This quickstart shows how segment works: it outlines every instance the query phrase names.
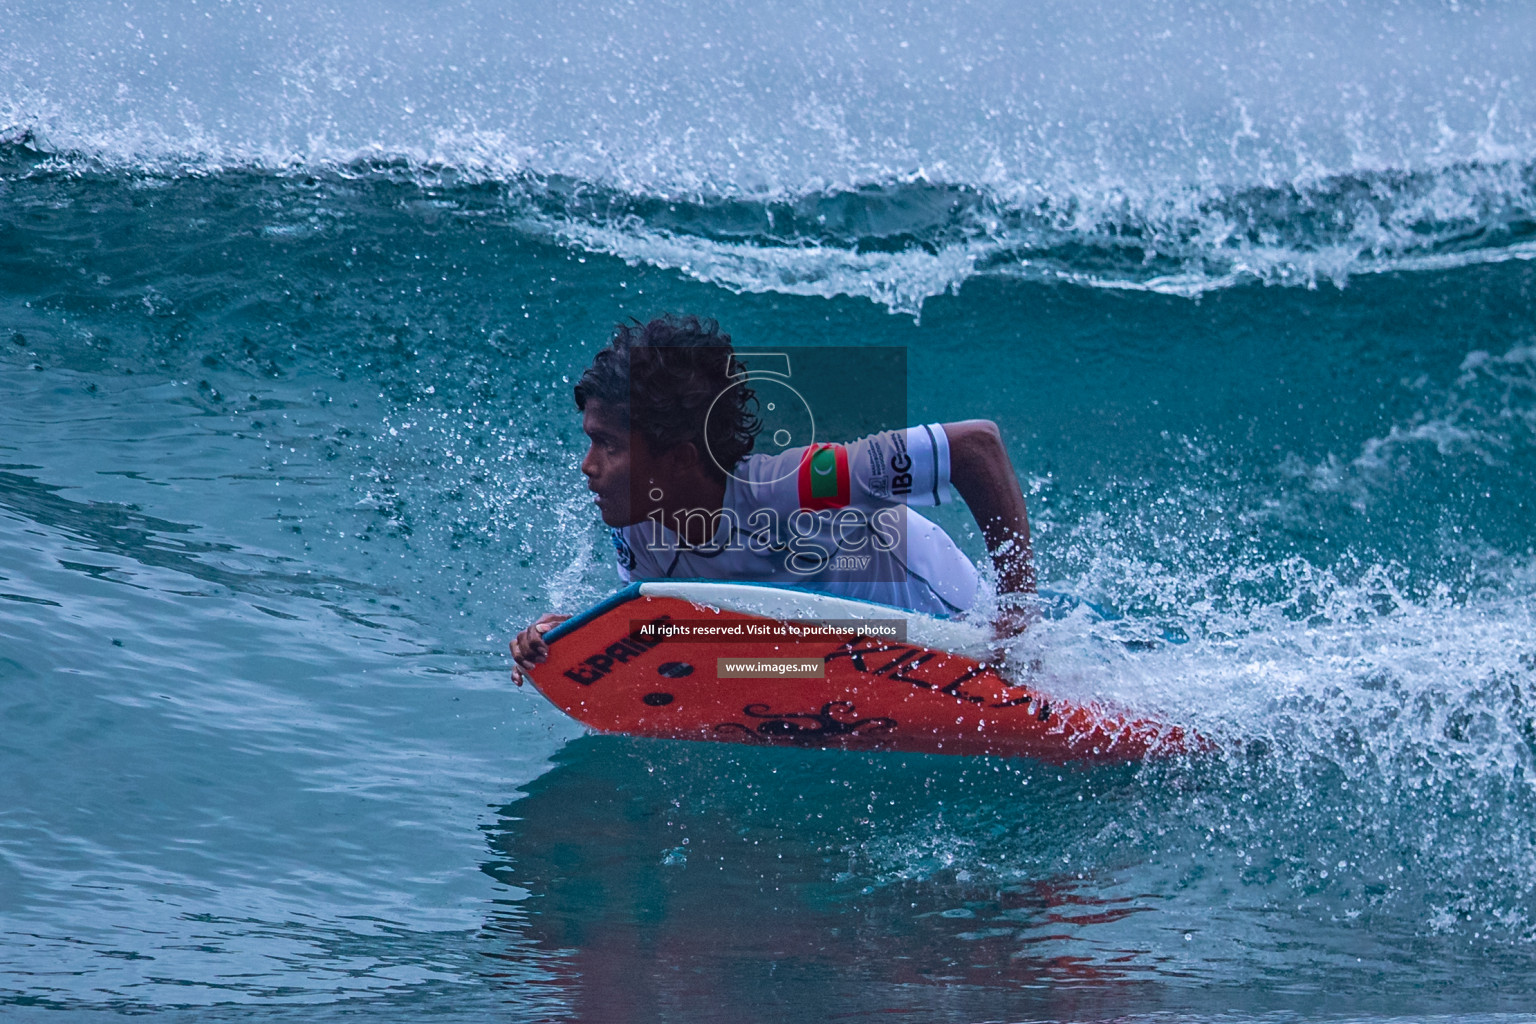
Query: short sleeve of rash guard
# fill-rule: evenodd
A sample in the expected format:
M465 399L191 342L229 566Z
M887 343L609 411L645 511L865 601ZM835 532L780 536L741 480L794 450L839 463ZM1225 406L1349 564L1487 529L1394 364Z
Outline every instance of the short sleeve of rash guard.
M615 553L615 567L620 580L627 584L637 579L650 579L661 575L653 554L644 544L643 525L609 529Z
M930 506L951 503L949 447L945 433L939 423L880 432L846 444L818 444L752 460L751 483L753 505L776 508L783 515L802 508L814 511L847 507L878 507L896 505Z

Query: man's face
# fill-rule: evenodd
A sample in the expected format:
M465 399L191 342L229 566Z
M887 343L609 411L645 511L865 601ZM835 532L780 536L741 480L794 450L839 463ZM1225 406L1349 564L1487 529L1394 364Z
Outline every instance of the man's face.
M583 411L582 427L589 440L589 449L579 468L585 474L604 523L611 527L622 527L642 521L656 503L646 497L656 483L659 468L648 444L640 437L628 431L622 419L600 401L589 398Z

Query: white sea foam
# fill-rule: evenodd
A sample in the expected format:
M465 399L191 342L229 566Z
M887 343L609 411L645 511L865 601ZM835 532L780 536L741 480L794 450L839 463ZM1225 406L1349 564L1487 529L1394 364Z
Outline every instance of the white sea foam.
M1421 7L1361 12L1342 4L1231 10L1190 0L1129 11L1116 4L905 6L898 17L809 0L767 13L696 4L664 9L580 3L554 11L472 2L428 21L386 8L235 2L206 6L136 0L110 10L8 2L0 48L0 136L67 156L60 164L177 175L243 168L350 175L387 163L416 169L423 182L451 178L510 183L515 206L530 182L565 181L598 200L517 206L519 224L567 244L668 268L735 290L862 297L906 314L982 272L1193 296L1245 282L1314 286L1368 273L1531 258L1536 102L1521 83L1536 59L1536 14L1522 7ZM774 226L781 204L803 207L804 221L787 233ZM875 193L839 228L834 209ZM694 204L692 219L667 216L672 203ZM721 201L747 204L722 221Z

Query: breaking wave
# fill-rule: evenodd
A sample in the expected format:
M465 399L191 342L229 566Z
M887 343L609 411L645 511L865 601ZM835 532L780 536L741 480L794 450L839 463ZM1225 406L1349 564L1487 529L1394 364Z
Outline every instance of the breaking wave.
M1084 185L1057 192L1036 186L998 188L917 179L763 196L634 192L566 177L402 160L234 167L189 162L177 168L115 166L91 155L48 153L26 132L15 132L0 151L0 181L39 176L124 175L149 178L255 175L306 190L319 181L337 190L365 190L378 184L402 187L446 212L481 217L492 211L513 230L580 250L683 273L737 292L862 298L915 317L929 298L957 291L977 276L1005 276L1102 288L1139 290L1189 297L1244 284L1345 287L1353 275L1436 270L1536 256L1536 162L1464 163L1426 171L1360 173L1263 186L1178 186L1163 190Z

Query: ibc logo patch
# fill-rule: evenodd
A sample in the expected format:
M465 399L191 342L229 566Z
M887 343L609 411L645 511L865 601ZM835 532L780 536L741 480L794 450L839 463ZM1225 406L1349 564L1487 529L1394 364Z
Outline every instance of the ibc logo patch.
M909 497L913 483L911 470L913 462L906 444L905 431L893 431L890 436L895 453L890 460L890 465L893 472L891 487L892 496Z

